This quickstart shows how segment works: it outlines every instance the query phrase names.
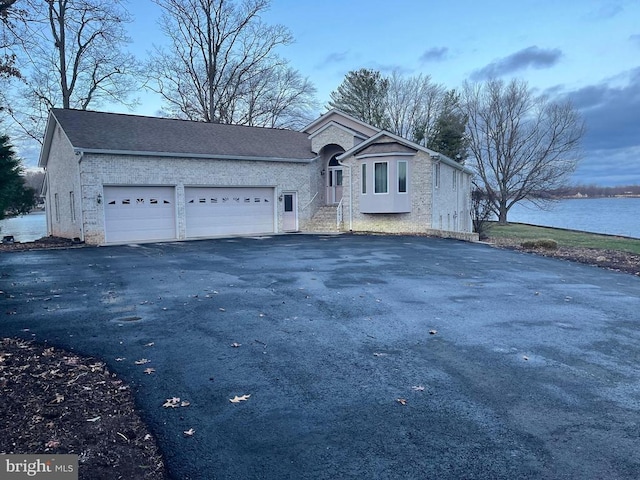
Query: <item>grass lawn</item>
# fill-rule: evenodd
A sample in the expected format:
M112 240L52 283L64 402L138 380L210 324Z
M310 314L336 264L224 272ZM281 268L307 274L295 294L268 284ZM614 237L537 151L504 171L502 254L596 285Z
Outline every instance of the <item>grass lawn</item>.
M560 247L568 247L589 248L630 252L636 254L640 254L640 239L636 239L596 234L546 227L541 227L515 223L503 226L492 223L488 233L489 239L510 239L520 241L528 240L551 239L555 240Z

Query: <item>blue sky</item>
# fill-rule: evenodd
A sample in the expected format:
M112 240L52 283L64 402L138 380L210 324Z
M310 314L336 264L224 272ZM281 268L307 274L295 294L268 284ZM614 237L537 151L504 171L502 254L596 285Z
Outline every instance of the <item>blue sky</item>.
M527 80L532 88L558 99L570 99L585 117L588 131L584 141L584 158L574 176L576 182L606 185L640 184L640 2L636 0L449 0L445 2L434 0L272 0L271 10L263 17L266 22L283 24L291 30L296 42L278 52L290 61L292 66L311 79L317 88L319 101L324 105L348 71L366 67L390 73L395 69L410 75L422 73L431 75L433 80L450 88L458 88L467 79L480 81L491 75L507 80L515 76ZM161 10L149 0L131 0L130 9L136 20L131 26L131 51L142 58L155 42L160 45L163 40L156 23ZM143 95L136 113L153 115L159 109L159 100L151 95Z

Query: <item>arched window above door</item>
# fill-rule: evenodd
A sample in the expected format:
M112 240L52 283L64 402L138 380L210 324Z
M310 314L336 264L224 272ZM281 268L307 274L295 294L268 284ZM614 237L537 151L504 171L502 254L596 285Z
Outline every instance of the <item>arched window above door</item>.
M337 158L338 156L342 154L342 152L341 152L333 155L329 161L328 166L331 167L337 167L341 166L338 161Z

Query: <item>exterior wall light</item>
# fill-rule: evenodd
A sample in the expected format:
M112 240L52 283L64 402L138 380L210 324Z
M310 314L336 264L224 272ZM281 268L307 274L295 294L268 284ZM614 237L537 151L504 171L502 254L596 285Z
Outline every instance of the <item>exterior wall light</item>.
M102 203L102 195L99 193L97 196L97 203L98 205Z

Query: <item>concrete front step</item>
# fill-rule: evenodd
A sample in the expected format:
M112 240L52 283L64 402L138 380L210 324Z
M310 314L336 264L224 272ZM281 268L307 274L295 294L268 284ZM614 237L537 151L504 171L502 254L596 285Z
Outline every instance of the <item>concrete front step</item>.
M337 232L339 230L336 224L336 217L337 207L329 206L325 206L319 208L312 218L308 226L309 231L316 232Z

